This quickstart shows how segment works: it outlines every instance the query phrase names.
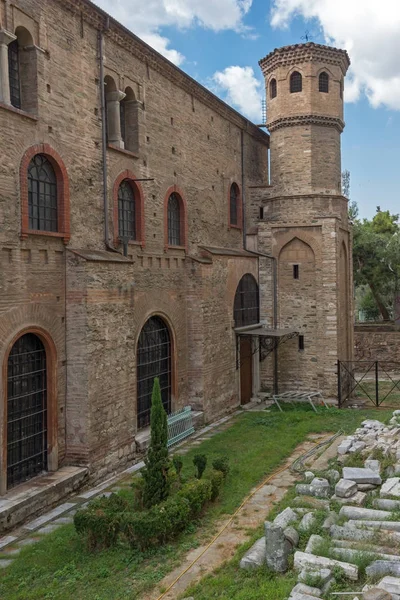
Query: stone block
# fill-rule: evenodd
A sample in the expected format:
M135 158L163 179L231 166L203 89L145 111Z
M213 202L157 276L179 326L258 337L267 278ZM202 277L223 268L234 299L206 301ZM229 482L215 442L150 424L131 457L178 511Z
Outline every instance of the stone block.
M377 460L367 459L364 464L365 468L367 468L373 471L374 472L379 474L381 469L381 465L380 461Z
M393 531L400 532L400 521L368 520L364 520L349 520L346 524L350 527L365 528L365 527L370 528L388 530Z
M243 557L240 562L240 568L250 570L258 568L265 564L266 560L266 546L265 537L263 536L247 551Z
M309 554L315 554L315 550L318 546L320 544L324 542L324 538L321 536L314 534L312 534L309 539L306 547L305 552Z
M288 507L283 511L277 515L277 516L274 520L274 525L276 525L285 529L290 523L295 522L298 520L298 516L292 509Z
M378 583L376 587L384 590L392 594L395 594L400 595L400 578L395 577L391 576L386 576Z
M356 483L370 483L378 485L381 485L382 481L380 476L376 473L370 469L353 467L343 467L343 479L354 481Z
M396 477L387 479L383 484L380 490L380 497L382 498L389 497L400 498L400 478Z
M358 441L354 443L353 444L349 451L351 453L360 452L366 448L366 443L364 442Z
M266 557L266 563L269 568L275 572L282 573L288 571L288 558L292 548L291 543L285 538L282 527L273 523L265 522L265 529Z
M374 577L390 575L396 577L400 577L400 562L390 561L376 560L369 565L366 569L366 575L369 577Z
M299 540L299 535L295 528L293 527L287 527L284 531L284 535L286 539L290 542L293 548L298 546Z
M385 591L378 588L372 588L363 594L363 600L392 600L392 595Z
M347 518L353 520L366 520L383 521L390 520L391 516L390 512L386 511L364 508L348 506L343 506L340 510L339 515Z
M341 443L338 447L337 451L339 455L343 455L347 454L350 450L352 446L353 442L352 440L345 440L341 442Z
M302 583L298 583L293 589L291 593L292 596L294 594L292 593L307 594L313 597L318 597L320 598L322 593L320 589L316 587L312 587Z
M329 508L329 500L318 499L311 496L298 496L293 500L292 504L295 506L306 506L313 509L320 509L324 510Z
M362 483L358 483L357 486L358 490L362 492L366 492L374 490L380 487L375 484Z
M322 478L314 478L311 483L310 486L311 495L321 498L329 498L331 494L329 480Z
M332 569L335 567L340 567L343 571L346 577L351 580L356 581L358 580L358 567L348 563L314 555L298 551L294 554L294 567L298 570L308 569L312 570L327 569Z
M306 471L304 474L304 478L308 483L312 481L315 477L314 473L310 471Z
M335 495L330 500L335 501L343 505L351 504L352 505L362 506L364 504L366 497L366 493L362 492L357 492L357 493L352 496L353 497L346 498L342 498Z
M392 511L400 510L400 500L384 499L380 498L376 498L373 500L373 504L375 508L383 510Z
M309 531L313 526L315 522L315 515L311 512L304 514L299 526L299 530L304 531Z
M336 496L343 498L348 498L354 495L357 491L357 484L353 481L345 479L341 479L335 486L335 492Z
M326 477L332 485L336 484L340 479L341 478L340 475L339 471L338 471L334 469L331 469L325 472Z
M327 568L319 568L317 569L303 569L300 573L298 579L299 582L303 582L309 580L310 576L314 577L320 581L322 586L324 586L332 580L332 571Z

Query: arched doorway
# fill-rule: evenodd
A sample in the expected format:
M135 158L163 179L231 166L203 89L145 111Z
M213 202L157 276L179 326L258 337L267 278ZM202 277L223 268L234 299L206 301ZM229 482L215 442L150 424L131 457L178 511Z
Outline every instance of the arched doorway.
M137 353L137 425L138 429L146 427L150 424L151 401L154 380L157 376L160 382L162 401L167 414L171 413L172 348L170 332L167 325L161 317L154 316L147 321L142 330L139 339Z
M234 308L234 313L235 327L239 328L259 323L260 314L259 293L259 289L256 279L250 274L245 274L240 281L235 295ZM240 335L240 394L241 404L247 404L251 400L253 393L253 355L255 354L251 337Z
M21 336L14 344L9 355L7 365L7 490L40 474L48 469L48 425L47 412L48 408L47 363L46 350L40 338L31 332Z

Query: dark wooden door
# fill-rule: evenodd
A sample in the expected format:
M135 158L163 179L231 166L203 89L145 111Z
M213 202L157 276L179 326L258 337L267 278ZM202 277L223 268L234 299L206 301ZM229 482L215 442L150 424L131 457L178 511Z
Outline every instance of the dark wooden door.
M250 402L252 395L252 387L253 383L252 376L252 348L251 339L242 337L240 340L240 371L241 393L241 404L243 405Z

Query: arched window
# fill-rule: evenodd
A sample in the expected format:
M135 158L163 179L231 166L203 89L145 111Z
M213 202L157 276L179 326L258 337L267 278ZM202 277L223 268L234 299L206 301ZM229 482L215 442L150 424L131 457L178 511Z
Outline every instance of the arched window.
M230 226L237 227L241 227L241 206L240 191L238 185L235 183L233 183L230 188Z
M177 194L173 193L169 196L168 205L168 245L173 246L182 246L181 225L181 211L180 202Z
M37 154L31 159L28 170L28 199L29 221L29 229L39 231L58 232L58 227L57 187L57 181L55 172L51 164L45 155Z
M171 337L166 323L159 317L155 316L150 318L143 327L139 338L137 352L137 420L138 430L150 424L151 401L154 382L155 377L159 378L161 390L162 401L167 414L171 413L172 368Z
M325 93L329 93L329 77L327 73L326 72L322 72L319 76L319 91Z
M290 92L293 93L301 92L302 90L302 75L298 72L296 71L291 74L290 79Z
M16 39L8 45L8 52L9 74L10 97L11 105L16 108L21 109L21 101L20 78L19 46L18 40Z
M7 487L10 488L39 474L47 469L47 377L46 352L43 344L37 335L29 333L19 338L15 343L9 355L7 367Z
M275 78L273 78L270 82L270 98L272 99L276 97L277 95L277 82Z
M121 239L136 240L137 231L136 224L136 208L135 195L132 186L128 180L123 180L119 187L118 194L118 224L119 238Z
M250 274L245 274L242 278L238 286L235 297L234 306L234 313L235 327L242 327L259 323L260 314L259 297L259 287L254 277Z

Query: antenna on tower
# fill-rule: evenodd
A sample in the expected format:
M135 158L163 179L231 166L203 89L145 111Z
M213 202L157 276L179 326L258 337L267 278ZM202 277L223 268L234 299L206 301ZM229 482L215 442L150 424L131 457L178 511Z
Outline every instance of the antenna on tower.
M313 37L307 29L305 32L305 35L300 38L302 40L306 42L306 43L314 39L314 35Z

